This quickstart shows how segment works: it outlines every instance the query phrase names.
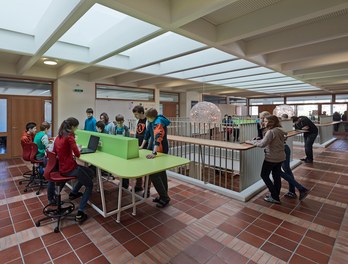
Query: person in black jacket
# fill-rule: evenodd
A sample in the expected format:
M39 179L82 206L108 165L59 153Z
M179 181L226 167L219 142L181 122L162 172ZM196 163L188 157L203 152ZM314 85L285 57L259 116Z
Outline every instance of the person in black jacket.
M304 136L305 150L306 157L302 159L300 159L306 163L313 163L313 145L316 138L318 134L318 129L316 126L308 117L302 116L296 117L298 116L293 116L292 118L293 124L294 122L295 129L302 130L307 130L307 132L304 132Z

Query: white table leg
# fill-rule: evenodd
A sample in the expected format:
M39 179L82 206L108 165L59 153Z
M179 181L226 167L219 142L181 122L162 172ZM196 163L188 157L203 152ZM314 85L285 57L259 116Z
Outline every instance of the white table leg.
M121 210L121 206L122 192L122 184L123 180L121 176L120 179L119 186L118 201L118 205L117 210L118 210L116 222L119 223L120 223Z

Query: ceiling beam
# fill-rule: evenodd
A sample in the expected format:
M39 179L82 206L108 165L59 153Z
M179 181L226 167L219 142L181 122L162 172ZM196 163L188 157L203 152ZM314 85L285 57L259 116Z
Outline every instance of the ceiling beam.
M247 56L252 56L269 53L282 50L301 46L343 37L348 35L348 15L343 16L337 16L326 19L301 26L283 30L272 34L268 34L265 36L245 42L245 50Z
M152 78L154 76L151 74L136 72L126 72L128 73L121 74L114 78L115 83L118 84L125 84L134 82L146 79Z
M295 70L293 71L293 75L296 76L304 77L309 74L323 73L340 70L347 69L348 69L348 62L342 62L344 63L340 63L329 65L327 65L315 67L309 68L311 69Z
M98 80L101 80L115 76L120 74L125 73L125 70L121 69L115 69L103 68L98 70L97 70L89 74L89 78L87 79L91 82L94 82Z
M299 75L296 77L300 78L305 81L311 82L317 79L321 79L333 77L346 76L344 77L348 78L348 69L341 69L339 70L326 72L316 73L304 75Z
M291 71L300 69L304 69L321 66L328 65L332 64L345 63L348 61L348 51L340 54L329 55L323 56L319 58L310 59L301 61L286 63L281 65L282 72L283 71Z
M171 0L171 26L175 28L182 26L197 19L217 10L223 8L228 5L235 2L240 0L189 0L191 1L183 0Z
M348 37L318 43L285 50L280 51L271 53L266 55L266 60L268 65L274 65L286 63L295 61L299 61L308 59L313 58L318 58L329 55L345 53L347 51L348 43Z
M340 10L348 7L348 2L344 0L316 1L318 0L283 0L260 10L242 16L220 25L217 28L217 42L220 44L224 44L264 33L291 25L308 20L313 18Z

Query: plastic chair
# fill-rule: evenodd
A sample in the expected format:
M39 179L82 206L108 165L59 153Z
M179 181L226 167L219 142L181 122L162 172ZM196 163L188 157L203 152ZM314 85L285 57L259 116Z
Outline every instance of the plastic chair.
M58 164L57 160L56 153L47 151L47 155L48 161L44 172L44 176L47 181L55 182L56 188L56 200L57 204L55 205L49 204L44 207L43 214L46 216L35 223L38 228L41 224L41 222L46 220L51 219L57 220L57 225L54 230L55 233L58 233L60 230L60 224L61 218L69 216L73 212L75 208L74 203L68 201L63 203L61 200L61 191L67 181L72 180L77 178L73 177L65 176L61 175L58 170ZM68 206L63 206L64 204L68 204Z
M18 182L20 186L23 182L27 182L27 185L25 187L24 192L28 192L28 188L33 188L39 186L39 188L36 194L39 195L41 189L46 183L44 179L40 174L39 171L39 167L44 165L43 164L43 160L36 160L35 157L37 153L38 149L38 146L33 142L29 142L31 143L23 143L22 145L23 153L22 155L24 160L30 161L32 163L32 167L31 176L27 179L25 179Z

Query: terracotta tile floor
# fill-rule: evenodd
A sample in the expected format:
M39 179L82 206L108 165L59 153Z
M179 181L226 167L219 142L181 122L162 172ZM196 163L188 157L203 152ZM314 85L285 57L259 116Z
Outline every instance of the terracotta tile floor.
M170 180L171 205L162 210L155 207L151 200L137 208L137 216L132 216L130 210L121 215L121 224L117 224L114 217L104 218L89 207L87 211L90 217L84 224L80 226L71 221L65 220L60 234L53 233L54 224L50 223L37 228L34 223L38 219L42 217L42 207L47 202L45 190L38 197L33 190L24 194L24 186L18 184L22 174L28 168L21 159L0 161L0 263L170 263L174 264L203 263L215 264L226 263L347 263L348 247L348 215L346 211L348 200L348 139L341 138L327 148L315 148L315 161L314 165L302 164L294 170L296 178L304 185L311 188L311 192L303 202L282 197L282 205L272 205L263 201L264 191L245 204L212 192L175 180ZM294 156L300 159L303 155L303 147L295 147ZM287 191L287 183L283 183L282 195ZM67 193L63 190L63 198L67 198Z

